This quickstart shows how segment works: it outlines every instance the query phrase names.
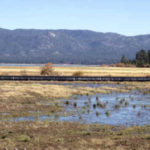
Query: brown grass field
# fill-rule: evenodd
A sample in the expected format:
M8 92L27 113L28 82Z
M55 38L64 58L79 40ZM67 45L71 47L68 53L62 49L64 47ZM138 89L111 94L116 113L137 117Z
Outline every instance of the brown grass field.
M85 76L126 76L124 77L130 76L135 77L139 76L144 77L150 76L150 68L138 68L120 67L96 67L88 66L86 67L54 67L54 70L58 75L69 76L73 75L76 72L82 72L82 75ZM0 66L0 75L40 75L40 73L41 67L36 66L32 67L16 67L4 66Z

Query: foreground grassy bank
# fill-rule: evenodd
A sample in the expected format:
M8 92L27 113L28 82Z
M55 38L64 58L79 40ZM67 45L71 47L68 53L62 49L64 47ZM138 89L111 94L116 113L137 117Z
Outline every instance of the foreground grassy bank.
M92 150L98 149L101 150L150 150L150 126L125 128L121 127L115 127L103 125L86 125L74 123L63 123L59 122L59 123L50 122L44 121L46 122L31 122L9 123L0 123L0 149L5 148L12 149L16 148L21 149L25 148L35 150L52 150L56 149L65 150L69 149L74 150L74 149L87 150L87 149Z
M81 75L90 76L127 76L134 76L132 77L140 76L138 77L150 76L150 68L138 68L120 67L92 67L89 66L85 67L54 67L54 71L59 75L64 75L68 76L72 75L76 72L80 72L83 74ZM0 75L40 75L40 70L41 68L37 66L31 67L16 67L4 66L0 66Z

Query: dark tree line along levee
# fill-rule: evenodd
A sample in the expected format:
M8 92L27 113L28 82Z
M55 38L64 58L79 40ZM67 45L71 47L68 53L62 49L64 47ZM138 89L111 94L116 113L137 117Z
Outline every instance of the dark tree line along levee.
M131 64L132 64L138 67L150 67L150 50L145 50L143 49L139 51L136 53L135 59L131 60L129 60L124 56L126 55L123 55L120 62L126 66L130 65Z

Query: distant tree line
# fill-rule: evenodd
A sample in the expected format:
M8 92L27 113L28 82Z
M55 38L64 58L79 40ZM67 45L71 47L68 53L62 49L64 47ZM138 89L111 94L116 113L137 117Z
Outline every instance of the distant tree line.
M124 64L126 66L134 65L138 67L150 67L150 50L145 50L143 49L139 51L136 53L135 59L131 60L129 60L123 55L121 58L121 59L120 63Z

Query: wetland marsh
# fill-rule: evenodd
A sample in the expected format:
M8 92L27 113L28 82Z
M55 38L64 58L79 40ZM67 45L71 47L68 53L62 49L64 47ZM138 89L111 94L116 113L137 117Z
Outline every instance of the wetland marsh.
M42 82L10 82L2 81L0 85L0 148L21 148L25 147L29 149L33 148L34 149L74 149L73 144L78 149L115 149L113 148L122 149L149 149L150 147L149 141L150 137L150 82L123 82L121 83L105 82L98 83L98 82ZM139 140L138 146L133 139ZM77 146L76 143L80 143Z

